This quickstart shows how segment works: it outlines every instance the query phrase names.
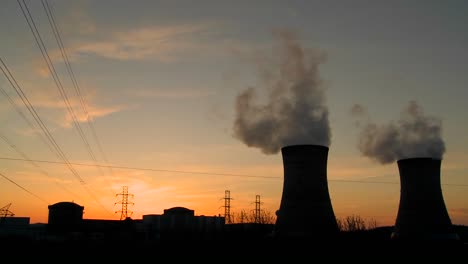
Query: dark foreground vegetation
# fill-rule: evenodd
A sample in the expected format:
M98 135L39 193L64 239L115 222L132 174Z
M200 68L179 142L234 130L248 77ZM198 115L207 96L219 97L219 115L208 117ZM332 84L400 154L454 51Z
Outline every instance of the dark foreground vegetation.
M215 262L262 261L285 262L289 263L308 262L323 262L331 260L371 260L377 263L392 260L401 262L412 259L419 261L425 260L439 260L445 263L451 263L458 260L465 262L468 256L468 226L454 226L461 239L457 241L448 242L408 241L395 241L390 239L392 227L381 227L370 230L360 231L342 232L333 238L323 239L281 239L268 235L262 236L245 234L245 236L229 234L222 237L208 238L185 238L180 236L176 239L168 238L150 241L139 239L123 239L97 240L81 239L36 241L17 237L1 237L1 251L13 257L17 261L48 261L64 263L93 262L100 260L107 262L112 261L120 263L148 260L152 263L163 262L194 261Z

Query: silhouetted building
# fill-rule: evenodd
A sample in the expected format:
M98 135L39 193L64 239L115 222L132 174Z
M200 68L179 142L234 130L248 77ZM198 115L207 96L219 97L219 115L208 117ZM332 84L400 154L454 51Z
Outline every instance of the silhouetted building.
M162 229L168 231L187 231L187 232L192 230L195 223L195 217L194 210L182 207L174 207L169 209L165 209L161 219Z
M30 221L30 218L28 217L16 217L12 216L14 217L0 217L0 225L1 227L10 226L25 226L29 225Z
M29 236L29 232L30 218L28 217L0 217L0 237L24 237Z
M194 210L182 207L174 207L169 209L165 209L163 215L158 215L154 214L148 215L143 215L143 223L147 239L155 240L158 239L178 239L185 238L183 239L196 238L207 238L214 237L221 234L223 230L225 222L224 217L218 216L195 216Z
M397 161L399 170L401 187L399 208L394 231L391 238L402 240L459 240L458 235L454 233L451 221L444 201L441 187L440 174L441 160L429 158L410 158Z
M130 218L126 218L125 220L118 220L96 219L83 219L81 231L84 237L89 240L114 242L124 240L129 240L144 239L144 236L139 232L138 227L142 222L142 220L134 220Z
M195 217L195 223L194 227L200 236L205 237L215 237L219 236L223 233L225 225L225 218L221 216L209 216L201 215Z
M69 231L80 230L83 219L83 213L84 207L72 202L60 202L55 204L47 206L49 210L48 221L48 227L50 230L65 231L63 230Z
M282 195L280 207L277 213L277 220L275 226L275 236L286 238L329 238L339 233L339 231L329 195L327 177L327 161L329 148L324 146L314 145L294 145L281 148L282 153L284 170L284 179Z
M143 215L142 218L143 225L144 227L146 240L159 240L161 237L161 216L163 215L155 214L151 214L149 215Z

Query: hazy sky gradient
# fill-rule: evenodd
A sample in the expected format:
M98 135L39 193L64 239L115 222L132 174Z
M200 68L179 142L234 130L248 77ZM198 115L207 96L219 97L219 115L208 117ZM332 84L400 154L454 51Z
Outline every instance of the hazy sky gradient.
M327 54L327 61L319 66L320 76L324 81L331 133L328 172L330 194L335 213L339 217L355 214L375 219L379 225L394 224L399 203L399 181L397 163L382 165L362 155L358 148L359 131L350 112L354 104L364 105L375 123L384 124L397 119L410 100L417 101L427 114L442 119L442 134L446 149L442 166L442 183L466 186L442 186L446 204L454 224L468 224L468 162L468 125L466 121L468 90L468 35L466 31L468 3L463 1L72 1L50 1L72 66L83 93L101 144L110 163L121 166L174 170L278 177L274 179L115 169L110 170L83 166L74 166L86 183L81 185L63 165L37 163L47 176L29 162L0 160L0 172L49 202L45 203L0 177L0 207L12 203L11 210L18 216L30 216L32 222L47 222L47 205L62 201L74 201L85 207L85 218L119 218L116 194L125 184L134 195L133 218L140 218L142 214L158 214L173 206L190 207L198 215L222 214L224 190L231 189L233 212L255 209L255 195L261 195L263 209L273 212L279 208L282 188L282 160L280 154L266 155L256 148L249 148L233 136L236 96L249 87L261 87L262 81L258 77L255 63L262 54L270 54L276 44L272 34L275 29L286 29L297 33L302 47L319 49ZM2 1L0 12L0 56L6 63L60 146L72 162L92 164L92 160L73 125L16 0ZM19 116L4 96L0 94L0 132L32 159L57 161L56 157ZM45 43L79 120L85 119L40 1L26 1ZM99 162L104 163L87 123L81 122L82 127ZM9 145L0 140L0 157L22 158ZM0 85L20 107L22 103L2 74ZM393 184L353 183L335 180L389 182Z

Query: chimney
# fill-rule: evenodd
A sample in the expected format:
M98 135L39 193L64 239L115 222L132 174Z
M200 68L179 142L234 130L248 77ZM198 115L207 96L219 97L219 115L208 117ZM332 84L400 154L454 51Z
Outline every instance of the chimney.
M405 240L438 241L455 240L459 239L458 235L452 231L452 224L446 208L442 193L440 177L441 160L430 158L410 158L408 159L402 159L397 161L399 170L401 187L399 208L394 231L392 234L392 239Z
M284 172L283 190L280 208L277 212L277 220L275 226L275 233L278 237L287 238L330 238L331 235L338 234L339 230L333 210L329 194L327 180L327 160L329 148L324 146L316 145L292 145L281 148L283 160Z

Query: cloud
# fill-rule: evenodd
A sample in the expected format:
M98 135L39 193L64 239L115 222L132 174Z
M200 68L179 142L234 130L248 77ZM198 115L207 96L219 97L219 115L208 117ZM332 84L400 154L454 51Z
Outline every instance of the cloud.
M67 56L70 62L78 62L90 57L94 57L125 61L148 61L173 62L190 56L202 54L208 56L215 54L218 56L226 55L228 50L234 45L236 47L244 45L236 40L217 38L215 43L213 40L213 23L209 22L194 24L168 25L149 25L126 29L100 31L96 30L95 25L89 27L93 30L86 30L86 34L65 36L69 40L65 45ZM50 78L50 72L42 56L39 55L31 61L33 71L38 77L45 78ZM48 55L56 68L65 67L61 51L56 46L52 46L48 51ZM69 30L74 30L68 28L65 33Z
M67 53L70 52L70 48L69 44L75 42L78 38L91 37L98 31L94 20L91 15L91 8L89 5L89 1L72 1L68 4L67 2L68 8L64 9L64 13L58 13L57 22L60 21L58 28L64 42ZM32 60L33 71L40 77L45 78L50 77L50 72L41 55ZM57 47L55 41L53 41L53 46L48 47L48 54L54 65L59 62L62 63L63 61L62 55L60 51ZM54 5L50 4L50 6L54 13ZM54 49L50 48L54 47Z
M124 109L126 107L120 106L111 106L105 107L107 106L88 105L87 110L88 111L88 115L86 115L83 111L75 111L75 114L77 121L82 123L88 121L88 116L92 120L93 120L99 117L103 117L120 111ZM66 117L65 115L65 120L61 125L65 127L70 127L73 122L72 116L67 112Z
M233 126L234 137L240 140L249 147L256 147L266 154L274 154L279 152L281 148L288 145L305 144L314 144L330 146L331 134L328 117L329 113L325 98L325 88L319 72L319 66L326 61L326 54L319 50L304 47L296 34L291 31L283 30L274 33L276 40L271 57L260 53L257 68L258 78L264 82L267 96L265 105L260 103L258 97L259 88L250 87L243 91L236 97L235 108L235 120Z
M77 122L87 122L88 117L93 120L99 117L103 117L123 110L127 108L126 106L122 105L105 106L99 105L93 102L95 99L95 95L88 93L88 98L84 99L86 103L86 108L88 115L86 115L83 111L81 105L80 99L76 97L68 97L70 105L75 115ZM73 119L70 113L67 108L67 104L63 100L52 97L46 93L38 93L36 94L32 94L32 99L30 95L30 101L33 106L38 108L42 108L60 110L60 117L55 121L59 123L60 126L67 128L71 127L73 123ZM17 99L17 104L22 105L21 99Z
M107 38L103 40L90 41L81 43L71 48L71 57L76 57L93 55L110 59L125 60L150 60L171 61L175 60L175 55L182 53L192 52L198 48L202 47L199 37L201 33L207 30L208 26L203 23L198 25L151 26L123 31L118 31L113 33Z
M362 154L383 164L390 163L401 159L419 157L429 157L437 159L441 159L445 151L445 144L442 135L442 119L425 114L421 106L415 101L410 101L407 106L402 112L397 122L393 121L383 125L379 125L371 121L367 121L364 125L360 125L360 132L358 145L359 149ZM365 113L361 106L356 106L351 110L355 115L358 111L361 116Z

